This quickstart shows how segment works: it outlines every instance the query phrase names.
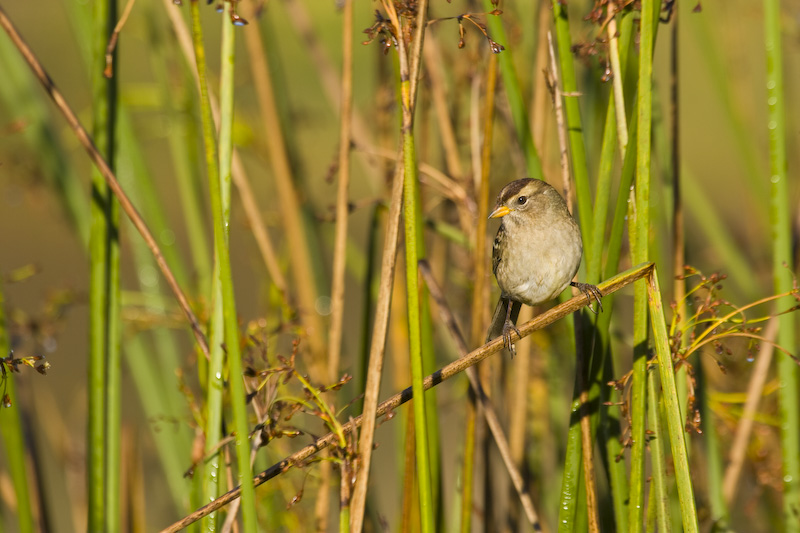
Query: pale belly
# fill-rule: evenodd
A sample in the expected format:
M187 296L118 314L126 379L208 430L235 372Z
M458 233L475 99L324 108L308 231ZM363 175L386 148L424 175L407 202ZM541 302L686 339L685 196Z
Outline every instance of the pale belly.
M518 240L517 246L507 247L498 265L497 280L503 295L532 306L554 299L567 287L579 268L582 252L579 230L576 225L570 224L568 228L560 228L561 231L552 231L556 228L535 229L524 241L528 243L528 247L520 247Z

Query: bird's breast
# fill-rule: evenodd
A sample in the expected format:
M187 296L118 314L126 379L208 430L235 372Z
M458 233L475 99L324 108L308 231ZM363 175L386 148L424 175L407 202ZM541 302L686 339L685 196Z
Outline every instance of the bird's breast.
M529 305L536 305L555 298L565 289L576 273L580 264L582 249L580 233L576 223L571 218L548 226L538 225L517 225L511 224L498 232L498 236L502 236L501 240L510 241L504 246L500 247L496 245L495 274L501 290L505 296Z

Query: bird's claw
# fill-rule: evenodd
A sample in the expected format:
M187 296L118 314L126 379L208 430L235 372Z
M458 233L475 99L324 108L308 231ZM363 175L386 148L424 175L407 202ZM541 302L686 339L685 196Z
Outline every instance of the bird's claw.
M512 358L515 356L515 348L512 342L511 338L511 334L512 330L517 333L520 338L521 334L517 327L509 319L504 322L502 335L504 342L504 346L508 349L511 354Z
M593 301L597 303L601 313L603 310L601 299L603 295L601 291L595 286L587 283L571 282L570 285L578 289L583 294L586 296L588 303L588 307L595 315L599 312L592 307Z

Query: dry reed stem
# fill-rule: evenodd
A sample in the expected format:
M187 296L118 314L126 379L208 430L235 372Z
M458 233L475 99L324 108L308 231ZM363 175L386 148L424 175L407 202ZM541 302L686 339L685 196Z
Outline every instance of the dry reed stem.
M474 368L467 368L466 373L473 391L500 453L501 457L519 497L529 522L535 531L541 529L536 511L530 496L524 484L523 478L512 457L509 445L498 416L491 401L485 394ZM421 261L420 270L429 290L431 296L437 305L442 319L456 345L460 358L469 354L467 345L441 288L433 275L427 262ZM515 406L524 413L524 402Z
M344 0L343 27L343 54L339 154L339 179L337 192L335 237L334 239L331 299L331 316L328 352L328 379L332 382L336 382L341 353L342 331L344 305L346 248L349 212L348 203L348 190L350 178L350 144L351 130L353 50L352 36L353 20L353 0Z
M358 474L351 504L351 528L354 533L360 533L363 526L363 518L374 437L375 421L378 415L376 411L385 346L385 332L378 338L374 335L370 353L369 370L363 413L368 416L368 425L362 433L359 442L359 452L361 456L361 469ZM394 5L391 1L383 0L382 4L393 25L397 37L395 41L399 62L402 115L403 146L408 135L412 134L417 85L421 65L420 60L425 31L425 21L428 5L427 0L422 0L416 5L417 13L416 30L412 38L411 58L406 48L405 33ZM392 211L404 207L402 199L406 189L405 180L417 178L405 175L405 169L401 175L399 171L395 173L395 187L393 191L393 201L396 192L400 193L391 204ZM390 280L385 284L382 276L381 285L381 295L387 299L385 305L388 312L391 295L383 292L383 288L389 289ZM390 216L390 226L397 222L397 228L391 228L394 232L399 231L399 223L400 211L394 217ZM376 318L375 332L386 325L379 325ZM384 250L384 260L387 259L387 248L389 243L387 238L387 246ZM391 251L391 255L396 254L396 249ZM398 181L401 190L397 191ZM393 235L396 243L397 233Z
M118 200L122 209L145 241L176 299L179 306L187 317L196 340L204 354L208 357L208 342L190 305L167 263L155 239L144 221L120 185L114 173L96 147L92 139L41 64L19 34L13 24L0 6L0 23L43 87L65 118L78 139Z
M338 179L336 210L336 220L333 251L331 294L331 315L328 344L327 373L329 382L336 382L340 364L342 339L345 290L345 270L347 254L346 246L349 216L348 195L350 176L350 138L351 134L353 49L352 40L353 10L353 0L344 0L344 8L342 25L343 43L343 59L341 83L340 120L340 132L338 162ZM332 485L330 464L326 462L321 468L321 486L315 507L317 531L326 531L329 512L329 486ZM349 481L346 481L345 463L342 463L340 490L348 486L348 495L340 494L340 503L346 500L349 506Z
M351 529L353 533L359 533L363 524L363 517L375 429L386 340L392 295L402 208L403 182L402 166L398 165L395 173L390 203L386 234L382 256L380 283L372 335L362 415L364 421L359 437L359 454L361 462L351 500Z
M472 345L478 345L486 339L482 330L490 321L487 314L491 311L490 300L490 276L487 267L490 262L487 252L486 234L489 205L489 178L491 167L492 143L494 129L495 101L497 82L498 59L496 54L490 54L487 66L481 124L483 129L480 144L480 178L476 188L479 212L476 220L475 239L473 254L474 286L471 311L472 331ZM476 420L474 439L479 455L473 468L488 480L491 476L490 470L491 466L488 441L489 434L483 424L483 417ZM474 395L478 401L481 397L490 398L494 395L492 376L500 373L500 360L494 360L480 366L474 378L479 386L480 391ZM489 512L493 509L495 515L503 515L507 502L502 497L495 506L490 485L481 486L484 495L480 500L485 506L482 518L486 525L490 521ZM494 432L490 418L485 418L490 431ZM463 490L474 490L471 486Z
M508 424L509 430L508 435L510 456L514 466L521 471L524 463L525 443L528 425L526 421L528 413L528 393L531 382L532 337L527 337L515 345L516 355L513 361L513 379L507 397L508 405L517 407L509 409ZM518 322L525 322L531 319L533 315L533 309L529 306L522 306L518 318ZM511 512L512 523L518 522L519 508L513 505Z
M549 93L547 86L545 74L547 69L548 59L548 53L547 36L550 23L550 17L551 3L541 1L539 11L538 41L536 49L535 70L532 76L534 83L533 101L530 110L530 125L533 143L536 150L543 158L546 153L545 144L547 126L550 114L546 112L546 106Z
M503 338L499 337L477 348L465 356L449 364L425 378L423 383L424 391L437 386L504 349ZM335 433L329 433L253 477L254 486L258 486L298 465L302 466L308 458L323 449L339 441ZM587 298L581 294L553 307L518 327L519 336L516 331L511 333L512 343L529 335L586 306ZM652 275L654 263L643 263L600 283L598 287L604 296L610 295L640 279ZM237 487L164 529L161 533L173 533L180 530L224 506L240 496L241 488ZM383 401L374 412L376 417L385 415L413 398L411 386ZM342 425L342 432L346 435L361 427L364 419L362 414Z
M739 479L746 454L747 447L755 419L755 414L762 396L775 348L773 344L777 336L779 323L777 317L771 317L767 325L764 334L766 341L762 343L748 386L746 399L740 421L736 429L730 452L730 461L725 471L722 484L724 501L729 508L736 496L739 483ZM710 431L714 431L713 427Z
M571 187L567 134L562 101L563 92L561 91L560 82L552 39L552 34L548 31L547 36L550 61L549 72L552 85L552 94L555 114L556 118L558 139L559 143L560 163L562 178L562 193L566 200L569 211L574 212L573 206L572 185Z

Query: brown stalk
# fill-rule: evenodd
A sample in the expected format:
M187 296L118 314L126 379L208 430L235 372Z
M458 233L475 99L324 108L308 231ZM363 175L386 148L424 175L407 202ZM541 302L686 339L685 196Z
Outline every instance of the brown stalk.
M567 202L568 208L570 212L574 212L573 205L572 189L570 177L567 134L562 99L563 94L560 88L560 83L552 39L552 34L548 31L547 35L550 60L550 78L551 76L553 102L557 125L558 138L560 151L560 164L562 176L562 180L563 194Z
M535 80L533 102L531 106L531 112L530 121L533 142L538 154L547 154L545 148L546 128L550 114L546 112L547 99L549 92L547 88L546 78L541 74L547 71L548 57L547 35L550 22L551 3L541 1L538 16L539 26L537 31L538 39L535 65L537 70L533 74L532 79Z
M774 352L774 341L777 336L779 321L775 316L769 320L763 336L769 341L762 343L748 386L746 399L740 421L737 426L730 452L730 461L725 471L723 479L723 497L727 506L731 505L736 496L742 467L745 459L747 447L755 419L755 414L762 396ZM708 431L714 431L713 427Z
M509 445L498 416L491 401L485 394L474 368L465 369L471 387L492 434L503 461L522 504L529 522L535 531L541 528L536 511L530 496L524 484L522 476L517 468L511 455ZM464 357L469 353L467 345L441 288L434 278L427 262L420 261L420 271L428 287L431 296L437 305L442 319L456 345L460 357Z
M374 437L375 419L379 416L376 412L385 347L385 331L391 297L388 293L394 273L394 259L396 252L396 242L399 225L400 209L402 205L404 175L398 171L395 175L395 183L392 193L392 200L386 244L384 248L384 262L392 255L392 265L386 269L382 266L381 291L378 304L379 310L383 307L387 313L384 324L379 324L377 315L373 334L363 412L367 416L368 421L359 439L359 452L361 456L361 468L358 473L351 503L351 530L355 533L360 533L362 529L364 511ZM417 6L418 13L417 28L413 38L409 70L409 58L404 39L402 35L397 39L397 49L399 58L401 78L405 75L410 77L410 93L402 95L403 113L402 123L404 131L412 128L421 53L424 36L427 0L420 0ZM383 4L398 34L402 34L402 28L394 5L391 1L384 0ZM384 280L384 273L389 274L388 279ZM382 301L381 297L386 297L386 302ZM401 83L401 87L407 86Z
M359 455L361 460L351 501L351 530L355 533L360 532L363 525L363 517L375 429L386 340L392 295L402 205L403 183L402 165L397 165L394 178L386 234L382 256L380 283L372 335L362 415L357 420L364 418L359 441Z
M345 271L346 248L348 224L348 189L350 177L350 149L351 127L353 51L353 0L345 0L343 16L343 55L339 155L339 178L337 194L335 235L334 239L331 302L331 316L328 358L328 379L332 382L336 381L341 353L342 328L344 307Z
M506 396L507 405L516 407L508 409L508 445L512 464L521 471L524 463L525 443L528 425L527 421L529 409L528 392L532 384L531 373L532 343L533 337L527 337L515 345L516 357L508 363L513 365L511 383ZM524 322L531 319L533 315L533 307L523 306L518 317L518 322ZM517 505L513 505L510 511L511 531L517 530L514 526L519 521L519 509ZM542 445L541 440L536 445Z
M120 203L121 207L147 244L178 303L188 320L196 340L204 354L208 358L208 343L186 297L178 284L150 230L120 185L114 173L95 146L92 139L38 60L6 15L4 10L0 6L0 23L35 75L66 120L78 139Z
M628 141L627 120L625 114L625 107L623 91L623 82L619 57L619 50L616 20L612 12L608 21L609 51L610 62L613 75L612 80L612 88L614 96L617 127L617 136L619 140L621 153L623 158L626 150Z
M288 304L288 287L278 262L276 254L257 203L237 148L234 145L231 172L233 181L238 190L244 211L263 261L272 280L282 297L284 302ZM166 13L170 19L180 48L195 79L195 83L199 85L199 81L191 36L188 28L172 0L164 0ZM257 31L245 30L244 34L250 58L256 57L256 53L263 54ZM209 91L209 97L213 119L217 128L219 123L219 105L216 96ZM247 2L242 5L247 18L254 18L255 14L251 11L251 2ZM252 42L254 35L257 40L255 45ZM254 54L253 46L258 48Z
M504 349L502 337L498 337L474 350L465 356L449 364L425 378L423 384L425 391L446 381ZM296 466L302 466L307 459L321 450L338 442L338 435L329 433L253 477L254 486L258 486ZM512 343L533 333L586 306L587 298L581 294L538 315L531 320L519 326L519 336L516 331L511 333ZM241 488L237 487L164 529L161 533L172 533L180 530L226 505L240 496ZM604 296L610 295L640 279L647 277L653 272L654 263L643 263L600 283L598 287ZM385 415L413 398L412 389L409 387L381 403L374 412L376 417ZM364 419L361 415L342 425L342 432L346 435L361 427Z
M480 179L477 186L477 201L479 210L476 222L474 257L473 267L474 271L475 287L473 292L472 323L473 346L478 345L486 339L483 330L489 322L488 314L492 307L489 299L490 289L490 275L486 267L490 262L487 253L486 235L489 204L489 189L495 109L495 96L497 84L497 71L498 61L497 54L489 54L485 83L482 117L482 136L480 148ZM489 434L479 421L475 431L476 448L482 452L482 462L478 456L476 471L483 474L488 482L484 484L483 502L485 506L484 523L488 523L490 509L501 516L505 514L506 499L502 498L498 501L491 497L493 492L490 488L490 477ZM476 377L480 386L480 392L475 394L480 403L481 396L491 398L494 394L491 376L500 373L500 360L494 360L479 367ZM493 422L490 418L485 418L490 431L494 433ZM470 486L463 490L472 490Z
M336 209L336 221L333 254L331 301L331 317L329 335L327 366L327 374L330 381L335 383L340 364L344 307L346 246L349 214L348 199L348 192L350 176L350 142L352 95L352 59L353 51L352 40L353 0L344 0L343 25L343 60L341 84L340 119L340 139L338 160L339 174ZM330 504L331 466L327 461L320 465L320 487L315 504L316 524L317 531L327 531ZM345 485L345 462L342 462L341 483L342 491ZM350 504L349 489L346 504ZM344 497L341 493L339 501Z
M462 510L460 529L463 533L472 531L473 500L485 505L485 483L474 483L475 472L484 472L485 448L479 447L478 443L484 443L486 430L484 419L477 416L476 399L470 388L466 413L467 422L464 427L465 450L472 450L469 455L465 454L463 465ZM481 125L486 123L481 114L480 99L481 77L477 72L472 79L470 95L470 147L473 187L476 191L480 191L483 174L481 135ZM484 341L483 329L488 322L489 290L489 283L476 283L473 293L473 300L479 300L485 304L481 307L473 302L473 310L482 309L481 316L471 316L471 332L473 345L477 345ZM473 259L474 279L479 280L489 275L484 272L480 278L475 270L485 264ZM480 204L488 211L488 191ZM483 248L485 248L485 231L481 233L475 231L475 239L480 234L484 240ZM485 514L481 508L476 515L482 519ZM485 214L477 218L486 219Z
M600 531L593 455L594 449L594 443L591 432L591 424L588 406L589 400L588 380L589 368L585 345L582 341L585 331L583 327L584 321L581 316L576 316L575 321L576 353L576 386L579 392L582 454L589 532L596 533ZM561 100L563 95L560 89L558 71L551 34L548 31L548 41L553 92L559 144L560 148L563 185L568 207L572 212L572 201L566 126Z

